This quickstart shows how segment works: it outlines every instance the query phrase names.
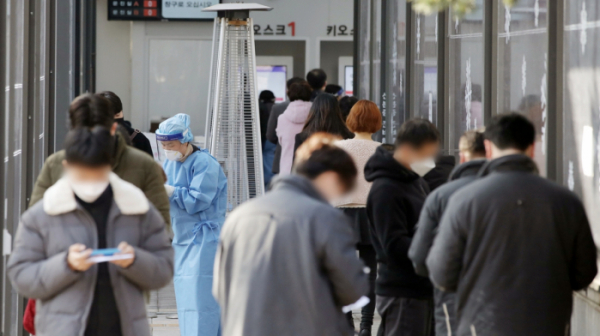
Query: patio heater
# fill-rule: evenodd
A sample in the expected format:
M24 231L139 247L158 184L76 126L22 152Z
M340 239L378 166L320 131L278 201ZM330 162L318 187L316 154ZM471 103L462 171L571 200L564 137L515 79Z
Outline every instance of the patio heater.
M247 200L264 194L264 182L258 101L255 48L253 22L249 15L250 11L268 11L273 9L263 5L251 3L231 3L227 4L218 4L204 9L204 11L219 12L214 22L213 43L206 128L206 147L220 163L228 179L228 212Z

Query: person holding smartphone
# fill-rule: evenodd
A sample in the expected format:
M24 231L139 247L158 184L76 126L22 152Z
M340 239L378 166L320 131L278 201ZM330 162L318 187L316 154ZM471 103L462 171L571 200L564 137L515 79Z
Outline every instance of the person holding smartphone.
M150 329L147 319L143 291L158 289L168 284L173 276L173 253L165 227L164 219L139 189L110 172L115 144L109 130L101 126L91 128L76 128L68 134L65 147L64 176L45 191L43 199L23 214L16 235L13 252L8 263L8 275L14 287L20 294L36 300L36 332L40 335L114 335L119 336L150 335ZM120 256L108 262L99 263L89 256L107 248L118 248Z

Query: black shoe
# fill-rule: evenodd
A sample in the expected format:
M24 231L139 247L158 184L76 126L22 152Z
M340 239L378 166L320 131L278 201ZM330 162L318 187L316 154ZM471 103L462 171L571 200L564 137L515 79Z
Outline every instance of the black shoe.
M371 330L370 328L368 329L361 329L360 334L359 332L359 336L369 336L373 335L371 334Z

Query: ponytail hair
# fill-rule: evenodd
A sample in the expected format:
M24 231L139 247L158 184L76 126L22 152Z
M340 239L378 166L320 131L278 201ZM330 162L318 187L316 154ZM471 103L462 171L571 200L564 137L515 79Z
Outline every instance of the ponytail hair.
M349 154L344 150L336 146L335 142L341 140L341 137L326 133L315 133L310 137L297 149L295 163L296 161L295 170L296 174L306 177L312 180L324 173L330 171L337 173L346 190L352 190L356 182L357 169L353 160Z

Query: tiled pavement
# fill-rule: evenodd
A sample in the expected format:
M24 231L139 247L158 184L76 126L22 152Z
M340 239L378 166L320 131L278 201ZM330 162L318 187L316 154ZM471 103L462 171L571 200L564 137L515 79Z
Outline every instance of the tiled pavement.
M149 321L152 329L152 336L180 336L178 319L176 319L176 306L173 286L172 284L156 292L151 292L150 301L147 307L149 314L151 317ZM376 335L380 322L380 317L376 314L373 329L373 335ZM356 326L358 327L360 323L360 312L356 310L353 314ZM195 336L193 335L180 335L183 336Z
M168 319L166 315L159 315L155 318L150 319L150 323L152 328L152 336L180 336L179 332L178 319ZM375 317L374 325L372 330L374 335L376 335L380 322L379 316ZM354 312L355 325L359 326L360 320L360 312ZM180 335L183 336L188 336L186 335Z

